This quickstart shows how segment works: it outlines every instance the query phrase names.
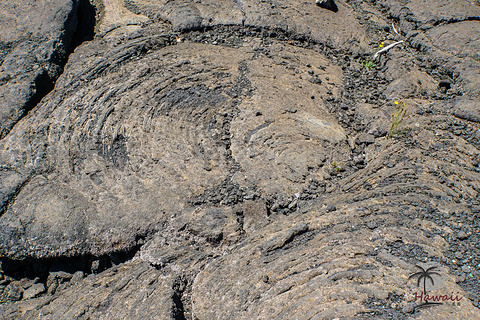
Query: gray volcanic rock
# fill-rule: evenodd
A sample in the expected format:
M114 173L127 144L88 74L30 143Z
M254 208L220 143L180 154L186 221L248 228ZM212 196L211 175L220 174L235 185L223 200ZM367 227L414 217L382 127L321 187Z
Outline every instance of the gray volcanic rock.
M79 12L83 2L49 2L49 9L40 2L28 6L2 5L9 16L1 67L14 75L1 83L1 90L25 93L7 96L3 109L17 114L6 122L0 144L0 318L5 319L367 319L480 319L480 250L480 131L478 127L479 67L478 17L480 7L468 1L336 1L338 12L322 9L313 1L199 1L95 0L97 12L96 37L81 44L74 32L85 28L76 18L93 16ZM429 262L439 264L436 294L461 296L460 306L449 302L423 309L415 298L422 290L410 276L419 270L416 265ZM51 52L40 61L56 70L49 79L59 76L51 93L29 85L44 71L31 68L35 52ZM375 52L399 40L405 41L372 60ZM393 124L403 105L406 115ZM38 20L25 20L34 12L39 12Z
M1 2L0 7L0 24L2 31L0 38L0 105L0 140L4 137L19 120L47 93L51 90L55 81L61 73L69 53L75 45L92 35L94 19L92 15L92 9L88 1L84 0L67 1L62 0L54 1L39 1Z
M239 1L234 0L214 1L174 1L162 0L158 1L128 0L131 4L141 12L145 12L153 18L159 17L172 23L172 27L176 30L188 30L219 25L231 25L261 27L271 29L274 34L276 29L310 37L318 41L334 47L360 52L369 47L361 26L356 19L354 11L343 1L338 1L339 12L337 13L312 5L311 1L294 0L290 1L257 1L253 0Z
M84 279L76 285L65 287L60 295L47 296L37 299L25 300L14 306L8 304L0 306L0 314L3 319L76 319L82 318L109 319L166 319L171 320L176 319L180 311L174 302L177 296L182 289L183 284L181 279L174 275L166 276L145 263L138 261L115 267L95 277L91 276ZM71 294L77 297L71 300Z
M467 1L453 2L445 0L429 3L419 0L405 2L398 0L383 0L379 3L388 10L389 14L399 20L399 32L411 39L411 44L422 52L428 53L423 60L420 53L417 59L428 61L421 63L430 68L439 68L439 71L452 77L458 84L464 92L477 97L480 91L480 62L478 54L479 50L479 35L480 5Z
M330 86L337 96L342 72L320 55L280 43L270 44L271 57L254 56L255 40L239 48L216 47L212 45L184 43L167 47L169 38L164 36L142 36L120 45L99 41L84 45L71 56L65 72L48 98L6 137L1 143L6 152L0 155L5 164L4 179L12 182L1 188L6 200L13 198L0 223L5 231L1 235L0 250L3 255L16 259L26 256L41 258L63 255L93 254L99 255L132 247L138 237L158 228L168 216L185 208L187 200L221 184L225 180L243 190L257 188L260 195L291 194L300 191L310 178L322 179L322 166L325 150L348 153L344 131L321 103L310 99L312 94L323 96L328 88L299 78L299 74L309 75L307 64L324 67L316 70L319 77L332 77ZM273 77L287 68L297 70L278 79ZM31 161L23 158L22 150L32 147ZM290 111L296 103L298 111ZM107 218L114 211L115 219ZM220 197L217 202L228 202ZM36 139L30 139L32 130Z
M457 117L474 122L480 123L480 103L479 101L464 99L459 99L455 104L455 106L453 110L453 114Z
M332 11L335 12L339 11L338 10L338 8L333 0L316 0L316 4L321 7Z

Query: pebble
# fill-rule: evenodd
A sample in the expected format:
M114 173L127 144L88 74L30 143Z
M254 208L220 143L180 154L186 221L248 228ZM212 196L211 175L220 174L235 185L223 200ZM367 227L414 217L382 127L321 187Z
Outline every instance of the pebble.
M363 164L365 159L363 155L357 155L355 156L354 156L353 160L355 164Z
M334 1L332 0L316 0L316 4L320 7L337 13L338 9Z
M11 301L17 301L22 299L22 293L23 295L22 289L17 286L11 284L9 285L8 285L6 289L7 293L7 299Z
M311 83L320 85L322 82L322 80L318 78L314 77L310 78L309 80Z
M41 293L45 292L45 288L44 284L40 283L36 283L38 284L34 284L24 291L23 295L23 299L27 299L34 298L41 294Z
M468 235L463 231L460 231L457 235L456 237L458 238L456 239L463 240L465 239L468 238Z
M356 141L356 143L359 144L371 144L375 142L375 138L373 135L365 133L361 133L357 136Z
M416 304L413 302L409 302L411 303L407 303L402 309L403 313L412 313L414 311Z
M371 221L366 224L368 228L372 230L376 228L377 228L377 223L375 221Z
M455 280L457 282L455 283L460 283L465 281L466 279L466 275L467 274L463 273L462 274L457 276Z
M72 283L77 283L85 277L85 276L84 272L80 271L78 271L74 273L70 281Z
M327 210L326 208L327 212L337 211L335 210L337 209L335 205L331 205L327 206Z

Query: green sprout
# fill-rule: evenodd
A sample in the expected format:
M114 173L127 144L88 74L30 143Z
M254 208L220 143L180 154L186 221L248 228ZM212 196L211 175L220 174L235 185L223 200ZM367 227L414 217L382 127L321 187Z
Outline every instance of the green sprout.
M336 163L335 161L330 164L334 167L333 168L335 173L338 174L346 170L343 167L343 163Z
M376 66L376 65L373 61L369 59L370 60L368 60L361 62L360 62L365 68L369 70L375 68Z
M392 137L399 134L403 132L398 129L400 125L403 121L406 113L406 104L403 102L396 101L393 103L397 106L392 114L392 122L388 136L388 137Z

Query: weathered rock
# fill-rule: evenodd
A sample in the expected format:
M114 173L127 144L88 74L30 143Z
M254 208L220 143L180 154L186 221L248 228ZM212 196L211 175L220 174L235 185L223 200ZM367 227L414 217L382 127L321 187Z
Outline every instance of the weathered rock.
M480 123L480 103L479 101L464 99L459 99L455 104L454 108L453 109L453 113L455 116L466 120L475 122Z
M375 138L373 135L365 133L361 133L357 136L356 141L356 143L359 144L371 144L375 142Z
M23 290L18 284L14 283L9 283L3 291L2 298L1 296L0 302L13 301L17 301L22 299L23 295Z
M334 1L335 0L316 0L316 3L319 7L336 12L338 11L338 8Z
M391 249L398 241L403 250L421 249L414 254L425 255L431 259L442 251L441 246L437 247L421 236L422 231L394 227L396 218L382 215L383 225L373 230L353 227L358 223L363 223L360 213L371 204L371 200L365 199L350 205L341 205L345 215L330 215L320 208L309 208L308 214L292 215L286 220L280 220L270 225L252 237L244 240L236 251L213 260L196 277L193 287L193 303L196 319L246 319L328 318L340 315L351 319L375 311L381 317L394 314L400 317L412 311L406 307L403 311L399 302L412 294L416 284L408 279L415 267L402 257L403 253ZM470 306L463 309L444 306L437 309L430 316L444 313L446 317L478 316L478 310ZM455 286L453 278L449 277L447 287ZM391 303L398 303L397 307L391 307ZM367 241L368 235L375 240ZM371 304L367 301L379 301Z
M403 33L412 36L411 44L423 52L427 52L434 66L439 66L444 75L452 74L453 70L457 75L455 80L461 84L465 92L475 96L479 95L480 89L479 83L480 75L480 66L478 54L480 47L478 43L479 34L478 27L480 16L480 6L467 1L459 3L454 3L444 0L427 3L420 0L405 1L397 0L381 0L381 4L388 9L390 14L400 21L400 29ZM461 59L469 56L470 59Z
M466 234L464 231L461 231L456 235L457 239L462 240L464 240L468 238L467 232Z
M281 52L281 57L253 57L250 53L252 43L238 48L215 47L199 44L182 44L161 48L169 43L163 36L136 38L120 46L99 42L87 44L76 50L56 88L42 106L34 110L2 143L7 152L0 156L7 165L3 173L6 181L13 182L1 187L5 199L16 198L2 218L4 233L0 234L2 254L15 258L27 255L43 257L61 255L100 254L128 249L136 244L135 239L155 229L166 219L165 212L178 212L187 205L187 199L213 188L233 174L232 181L244 188L258 187L264 195L297 192L309 177L318 177L322 160L318 155L334 145L347 151L344 131L319 103L310 100L310 93L324 94L326 88L297 77L297 73L273 80L274 75L290 66L306 74L306 64L327 66L325 76L340 78L341 72L318 54L277 43L270 45L270 53ZM34 162L18 156L26 145L37 150L28 155ZM302 108L294 115L283 111L298 102ZM42 144L47 126L52 143ZM33 221L24 229L18 229L19 221ZM253 106L264 115L256 116L252 111ZM36 142L28 137L33 129ZM234 161L242 167L233 171ZM44 239L31 244L30 238ZM21 240L13 234L24 234ZM65 94L72 94L71 98L64 99ZM330 82L337 88L341 83ZM116 218L108 218L113 211ZM295 55L297 61L288 61Z
M40 283L36 283L38 284L34 284L27 289L23 292L23 299L29 299L37 297L39 295L45 291L45 287L44 284Z
M8 130L0 142L0 278L0 318L5 319L262 319L405 318L434 319L480 319L479 262L480 135L477 116L479 89L478 33L479 7L469 2L427 2L419 0L337 1L338 11L325 10L311 1L196 1L94 0L97 10L96 38L81 45L71 55L53 90ZM51 2L52 13L40 11L38 22L22 20L33 7L5 5L19 14L10 23L4 37L15 37L24 25L43 34L53 13L55 31L40 39L29 35L1 46L3 63L28 82L17 83L20 91L37 74L28 61L47 37L58 40L55 47L65 51L69 27L61 24L80 15L81 2ZM434 262L440 266L441 294L458 293L462 306L447 304L426 309L417 308L418 279L409 279L419 262ZM380 42L406 41L375 61L376 67L368 69L361 64ZM396 135L388 137L396 100L405 102L407 112ZM12 64L13 54L25 58L23 66ZM15 83L4 82L1 91ZM16 105L7 101L5 110Z
M0 138L1 140L21 118L40 101L40 99L52 89L55 81L61 73L69 53L80 43L93 35L94 12L88 0L67 1L63 0L47 1L39 1L1 2L0 7L0 24L2 31L0 38Z
M391 82L383 94L386 98L392 101L397 99L414 98L420 97L423 95L433 94L438 89L438 85L433 78L424 72L416 71L411 71L403 75L399 78Z
M358 52L366 49L368 45L362 28L356 20L354 11L343 2L338 2L339 12L335 13L316 6L310 1L294 0L278 4L268 1L256 1L252 0L240 1L231 0L217 1L172 1L164 0L158 1L128 0L137 8L151 16L158 16L171 22L174 30L189 30L220 25L235 25L245 27L264 27L272 30L275 35L275 29L291 32L298 35L310 37L317 41L339 48L349 49Z
M264 200L258 200L254 201L250 200L246 200L243 205L243 214L244 220L243 225L243 229L248 232L251 232L266 224L267 222L267 217L268 213L266 204Z
M9 308L4 305L0 305L0 313L3 319L38 319L45 315L57 319L77 319L81 317L88 317L98 319L176 319L181 310L179 310L181 294L179 290L183 281L174 275L165 276L159 271L145 263L136 262L113 268L95 277L88 277L83 281L81 286L73 286L66 289L61 294L47 300L44 298L24 300ZM31 304L36 302L36 306ZM72 294L75 298L71 299Z

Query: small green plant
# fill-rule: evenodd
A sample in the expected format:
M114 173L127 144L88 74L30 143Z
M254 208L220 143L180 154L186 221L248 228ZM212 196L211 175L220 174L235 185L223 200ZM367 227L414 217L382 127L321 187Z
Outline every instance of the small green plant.
M331 163L332 166L335 173L338 174L346 170L343 167L343 163L338 163L334 161L334 162Z
M376 65L373 61L368 59L369 60L366 60L362 62L360 62L365 68L369 70L375 68L376 66Z
M403 121L405 117L406 111L406 104L403 102L395 101L394 103L396 107L393 113L392 114L392 122L389 133L388 132L388 137L392 137L396 135L398 135L405 132L405 130L399 130L399 126Z

